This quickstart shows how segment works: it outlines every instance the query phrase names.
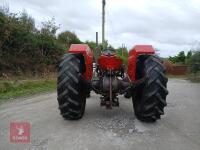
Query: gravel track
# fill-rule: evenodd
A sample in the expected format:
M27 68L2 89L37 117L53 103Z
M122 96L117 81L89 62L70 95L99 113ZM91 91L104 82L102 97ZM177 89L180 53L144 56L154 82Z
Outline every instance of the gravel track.
M162 150L200 150L200 84L196 83L192 83L188 81L179 79L169 79L168 85L169 93L167 99L168 105L165 110L165 114L162 119L154 123L148 124L138 121L135 117L133 111L131 99L126 99L122 97L119 97L120 103L120 107L109 110L100 107L99 102L99 96L93 93L91 94L91 98L87 99L86 111L84 116L81 120L75 121L67 121L62 118L59 113L56 97L56 93L47 94L35 96L30 98L20 99L11 102L7 102L0 105L0 150L47 150L61 150L65 149L70 150L101 150L99 149L109 150L113 149L118 150ZM31 126L31 143L25 144L11 144L9 141L9 127L10 123L15 121L23 121L30 122Z

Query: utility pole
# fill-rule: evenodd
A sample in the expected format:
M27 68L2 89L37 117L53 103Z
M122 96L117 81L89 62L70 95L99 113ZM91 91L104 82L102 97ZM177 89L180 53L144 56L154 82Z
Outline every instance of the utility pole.
M102 0L102 41L103 49L105 49L105 10L106 0Z

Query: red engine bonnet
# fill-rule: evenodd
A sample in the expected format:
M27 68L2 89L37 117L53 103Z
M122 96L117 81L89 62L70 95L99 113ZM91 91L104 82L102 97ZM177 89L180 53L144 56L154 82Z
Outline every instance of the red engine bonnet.
M104 70L116 70L120 69L120 68L122 64L122 59L120 58L115 54L107 55L103 54L99 57L98 61L99 67Z

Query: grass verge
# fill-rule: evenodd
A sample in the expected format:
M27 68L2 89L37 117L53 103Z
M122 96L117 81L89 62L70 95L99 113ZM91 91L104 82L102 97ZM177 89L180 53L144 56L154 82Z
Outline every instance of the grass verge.
M200 83L200 73L196 73L198 74L193 74L179 75L167 75L168 78L173 78L184 79L188 80L192 82Z
M10 81L0 80L0 102L11 99L24 96L28 96L34 94L43 92L54 91L56 88L56 80L54 79L43 79L33 80L30 79L26 80L20 80Z
M183 79L187 79L189 75L177 75L167 74L167 77L170 78L174 78Z
M200 83L200 73L196 73L198 74L191 74L188 78L191 82Z

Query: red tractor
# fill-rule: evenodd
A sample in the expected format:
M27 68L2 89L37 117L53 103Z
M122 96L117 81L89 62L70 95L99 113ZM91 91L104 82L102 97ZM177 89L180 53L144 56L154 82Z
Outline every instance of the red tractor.
M155 55L155 51L151 45L137 45L129 51L127 68L122 61L114 52L108 50L104 51L98 59L95 71L96 77L93 77L93 55L91 50L87 44L72 44L67 54L65 54L59 66L58 77L58 83L57 88L58 98L57 98L61 115L67 119L73 120L82 118L85 110L86 100L92 90L97 94L101 94L100 105L110 109L115 106L119 106L118 95L121 94L128 98L132 98L135 115L139 120L147 122L153 122L160 118L160 116L164 114L164 108L167 104L166 99L168 92L166 88L168 79L165 75L165 67L164 67L161 59Z

